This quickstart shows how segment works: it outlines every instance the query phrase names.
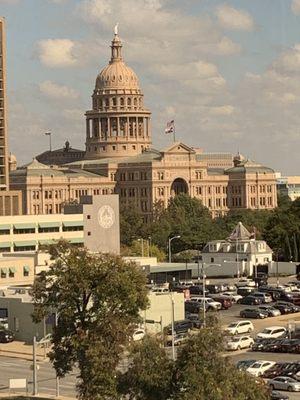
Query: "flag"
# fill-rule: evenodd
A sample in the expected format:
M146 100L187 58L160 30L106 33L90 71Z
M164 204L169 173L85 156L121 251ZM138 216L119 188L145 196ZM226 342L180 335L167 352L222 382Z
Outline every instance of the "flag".
M250 239L252 239L256 240L256 227L252 227L252 231L250 235Z
M173 120L169 122L168 122L165 130L165 134L174 133L175 131L175 127L174 120Z

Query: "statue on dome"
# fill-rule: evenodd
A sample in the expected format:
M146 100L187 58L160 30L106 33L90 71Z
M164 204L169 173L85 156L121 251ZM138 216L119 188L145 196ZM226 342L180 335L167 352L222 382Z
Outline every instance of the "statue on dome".
M119 23L117 23L114 28L114 34L117 35L118 35L118 31Z

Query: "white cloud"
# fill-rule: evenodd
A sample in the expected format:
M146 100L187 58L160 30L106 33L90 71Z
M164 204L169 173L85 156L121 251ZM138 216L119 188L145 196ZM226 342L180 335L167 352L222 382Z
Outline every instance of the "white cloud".
M251 15L247 12L243 10L237 9L226 4L222 4L216 8L216 15L220 26L226 29L231 30L252 31L254 27L254 21Z
M75 121L81 121L81 123L84 119L84 113L82 109L77 109L78 108L74 109L66 109L62 111L62 115L65 119Z
M296 15L300 15L300 0L292 0L291 7L292 12Z
M51 68L60 67L68 67L76 65L78 63L78 59L75 56L73 51L74 51L75 42L69 39L46 39L38 42L38 56L41 63L46 66Z
M225 37L222 37L220 41L217 45L218 53L221 55L231 55L239 53L241 51L241 47L239 44L235 43L230 39L229 38L224 36Z
M224 106L219 106L210 108L209 113L210 111L210 114L218 116L225 116L232 115L235 109L233 106L229 105L222 105Z
M79 97L79 92L73 89L63 85L60 85L48 80L41 83L39 85L40 92L47 97L54 99L67 99L71 100L80 98Z
M294 45L294 47L283 52L273 64L274 69L279 72L285 74L296 73L300 73L300 43Z

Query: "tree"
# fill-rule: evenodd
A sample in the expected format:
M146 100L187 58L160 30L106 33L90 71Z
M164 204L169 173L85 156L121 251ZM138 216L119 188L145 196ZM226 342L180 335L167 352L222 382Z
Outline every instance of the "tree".
M165 253L157 246L155 244L151 244L149 248L149 242L148 240L144 240L144 255L147 256L156 257L159 262L164 261L166 257ZM141 241L136 240L135 239L130 246L124 246L124 244L121 248L121 255L124 256L134 256L138 257L142 256L142 248Z
M269 399L268 390L263 383L257 383L254 378L243 372L237 370L236 367L229 362L228 358L222 356L223 346L223 333L214 323L208 327L201 329L198 335L191 335L185 346L180 349L175 366L176 385L173 389L173 399L178 400L264 400Z
M170 398L172 384L173 368L173 364L168 358L164 348L160 347L160 343L154 338L147 336L142 342L136 343L132 346L129 357L131 360L128 370L123 374L119 374L119 381L118 388L119 392L125 396L129 396L129 399L142 400L166 400Z
M127 205L121 205L120 210L120 231L121 243L125 245L131 245L134 240L138 238L143 236L142 234L142 230L144 222L141 214L137 207L133 204Z
M52 341L53 346L50 357L58 376L63 377L77 365L80 371L78 389L79 398L87 400L94 399L109 399L116 398L116 369L123 351L123 346L127 344L136 324L140 321L139 312L147 307L147 293L145 276L134 263L126 263L120 257L104 254L90 254L86 249L73 247L63 240L57 244L49 247L49 251L54 262L46 272L42 272L35 280L32 292L34 303L33 321L40 321L46 316L54 312L58 314L58 323L53 332Z
M191 400L269 400L269 390L262 381L257 383L257 378L252 377L246 373L240 371L222 354L224 350L223 343L224 336L218 325L216 317L207 318L207 328L202 328L197 335L191 335L186 343L178 350L178 359L174 362L168 359L164 350L160 346L160 342L152 338L147 338L140 343L134 345L130 355L131 361L127 372L119 375L119 391L129 399L144 400Z

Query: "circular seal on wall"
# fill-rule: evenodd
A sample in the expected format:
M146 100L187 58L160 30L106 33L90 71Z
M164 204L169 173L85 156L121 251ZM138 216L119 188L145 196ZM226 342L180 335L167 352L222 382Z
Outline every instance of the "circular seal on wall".
M98 211L98 217L99 225L105 229L109 229L114 224L115 220L115 213L112 207L108 205L103 205Z

